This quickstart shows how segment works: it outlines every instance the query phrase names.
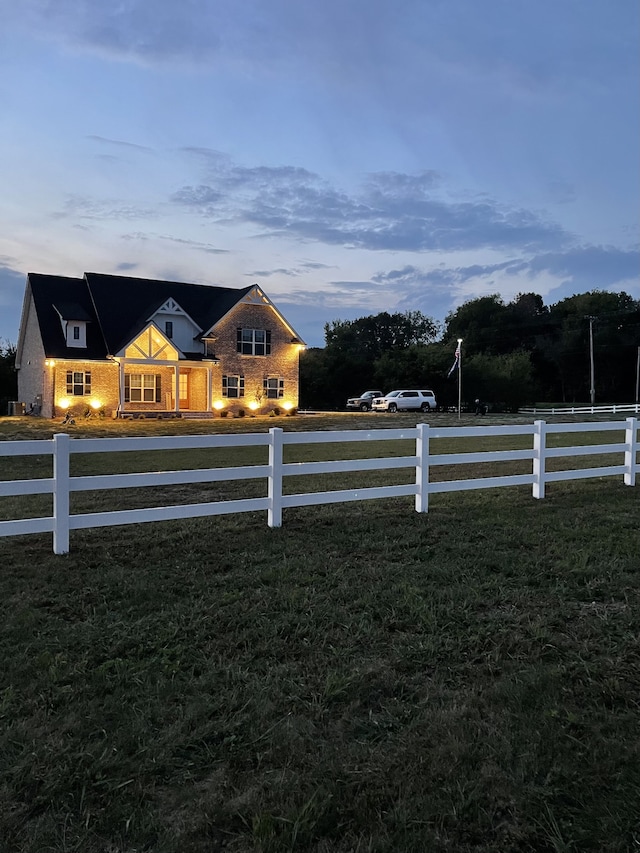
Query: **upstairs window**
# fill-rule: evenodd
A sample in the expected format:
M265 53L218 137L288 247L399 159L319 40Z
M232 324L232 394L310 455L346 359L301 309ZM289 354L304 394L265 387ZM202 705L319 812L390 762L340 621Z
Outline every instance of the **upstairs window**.
M222 397L235 398L244 397L245 392L243 375L223 375L222 380Z
M72 396L83 396L91 394L91 371L69 371L66 372L66 394Z
M265 377L263 381L263 386L264 394L267 399L273 399L282 398L284 395L284 379L281 377L271 376L269 377Z
M244 328L237 328L237 352L243 355L264 356L271 354L271 332L268 330Z
M173 322L171 321L165 321L165 333L167 338L172 339L173 337Z
M86 322L80 321L75 321L69 322L63 321L63 327L67 346L75 348L86 348Z

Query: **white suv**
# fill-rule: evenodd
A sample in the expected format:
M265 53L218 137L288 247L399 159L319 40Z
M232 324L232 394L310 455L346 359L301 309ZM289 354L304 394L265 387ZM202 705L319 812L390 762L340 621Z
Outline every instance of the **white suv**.
M430 390L395 390L382 397L372 400L372 407L373 411L383 412L386 411L394 413L400 410L418 410L424 412L431 410L435 410L437 405L434 393Z

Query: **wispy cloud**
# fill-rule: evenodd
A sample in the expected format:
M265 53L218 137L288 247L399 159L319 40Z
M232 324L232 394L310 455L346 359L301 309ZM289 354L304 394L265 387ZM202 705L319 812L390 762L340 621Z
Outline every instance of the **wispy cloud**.
M182 238L160 233L133 232L121 235L121 239L131 241L139 241L143 242L152 241L160 241L178 244L187 248L213 255L226 255L230 253L228 249L218 248L212 244L190 239Z
M152 148L127 141L113 139L96 135L88 135L86 138L104 145L137 150L138 151L148 153L153 153L154 151Z
M638 4L625 0L616 2L615 15L627 23L628 38L621 40L608 24L611 13L606 3L542 0L533 5L492 3L478 15L476 0L456 0L455 4L406 0L400 15L395 0L323 0L323 4L272 0L245 0L241 5L233 0L120 0L116 3L97 3L93 0L22 0L18 3L7 2L3 15L39 34L115 58L145 63L203 65L222 61L246 68L291 70L302 65L311 73L333 78L343 86L355 86L372 77L379 77L381 93L392 91L411 99L417 90L431 101L439 97L443 76L457 78L461 90L480 81L519 97L535 97L540 91L551 90L559 78L601 80L609 67L611 53L634 51ZM588 64L581 63L574 45L581 44L581 29L575 21L588 20L596 33ZM545 45L544 63L536 49L542 38ZM400 55L405 59L402 68L389 60ZM439 85L424 86L439 71Z
M306 275L310 272L315 272L330 269L334 269L336 265L332 265L318 262L304 261L290 267L282 267L270 269L260 269L251 271L245 274L249 277L270 277L277 276L298 277Z
M351 193L339 190L308 170L289 166L245 168L217 158L209 166L209 183L196 186L184 186L173 194L171 201L217 221L224 219L259 227L262 236L285 236L300 240L361 249L414 252L475 250L487 247L528 251L557 250L571 243L571 236L558 224L532 211L503 205L486 197L467 200L450 200L434 192L443 183L436 172L409 174L383 172L371 175L358 191Z
M301 262L300 265L302 268L310 270L319 270L335 268L335 265L329 265L324 263L312 261L307 261L305 262Z
M122 0L114 4L96 4L90 0L24 0L20 9L13 12L12 17L47 38L53 38L103 54L123 59L164 64L171 61L193 64L196 57L200 62L215 55L219 51L220 40L218 33L220 19L212 5L205 0L184 0L179 4L162 0Z
M157 209L139 207L125 202L121 199L99 199L75 194L67 196L62 210L52 214L53 218L58 219L70 218L76 220L113 220L130 221L155 219L159 215Z
M276 275L290 277L297 277L301 274L299 270L288 268L278 268L270 270L256 270L246 273L244 275L251 278L258 277L263 277L267 278Z
M568 279L575 285L577 290L604 289L619 285L627 281L635 281L636 286L640 286L640 251L636 249L632 250L624 250L609 246L582 246L558 253L547 253L534 257L528 264L530 275L545 271L564 279Z
M430 270L410 265L372 275L372 283L388 287L397 300L398 307L402 308L419 306L440 316L461 302L485 293L501 292L508 298L529 288L536 292L548 293L551 302L565 294L600 289L627 288L636 298L640 298L640 252L636 250L625 251L609 247L590 247L572 248L564 252L540 254L529 259L515 258L492 264L475 264L464 266L448 266L443 263Z

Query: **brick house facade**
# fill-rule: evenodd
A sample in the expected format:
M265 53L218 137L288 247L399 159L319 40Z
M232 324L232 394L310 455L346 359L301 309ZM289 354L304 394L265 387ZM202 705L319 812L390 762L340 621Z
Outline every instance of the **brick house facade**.
M286 411L297 408L299 393L299 352L305 344L258 285L237 289L88 273L82 279L34 274L28 274L16 358L19 397L34 414L55 418L69 411L76 418L96 411L112 417L175 416L191 413L212 416L217 413Z

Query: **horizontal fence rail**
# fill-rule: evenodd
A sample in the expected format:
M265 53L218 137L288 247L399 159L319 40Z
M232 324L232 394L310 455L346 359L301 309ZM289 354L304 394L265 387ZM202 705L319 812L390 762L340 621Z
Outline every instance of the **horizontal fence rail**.
M50 440L0 441L0 457L40 456L53 458L53 477L0 481L0 498L47 494L54 496L52 516L0 521L0 537L52 532L54 554L68 553L71 530L266 510L269 527L280 527L285 508L414 495L416 512L427 513L431 494L530 484L534 498L544 498L547 483L593 477L622 476L624 484L634 487L638 471L639 419L628 417L625 421L550 425L541 420L528 424L468 427L432 427L423 423L408 429L384 429L285 433L277 427L264 434L104 439L72 439L66 434L57 434ZM88 476L70 476L70 459L73 454L134 453L204 449L250 448L268 448L268 464L138 473L123 473ZM266 495L260 497L76 514L70 513L70 495L76 492L139 488L243 480L267 480ZM413 483L290 494L283 494L283 478L411 468L416 472ZM284 462L284 448L300 445L384 442L410 439L416 450L412 455L326 461ZM530 448L436 454L430 452L431 439L471 438L531 436ZM531 461L530 473L433 481L430 472L440 466L523 461ZM550 434L618 432L624 440L603 444L548 447ZM618 456L622 461L612 465L547 472L547 460L605 454Z
M518 411L523 414L550 414L554 415L569 414L607 414L640 413L640 403L632 404L616 404L597 406L548 407L540 408L530 407L520 408Z

